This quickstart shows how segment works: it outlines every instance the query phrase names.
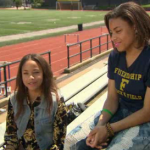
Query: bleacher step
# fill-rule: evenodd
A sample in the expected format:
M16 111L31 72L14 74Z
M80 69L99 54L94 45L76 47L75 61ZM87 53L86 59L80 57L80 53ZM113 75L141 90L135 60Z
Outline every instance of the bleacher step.
M104 75L91 84L83 90L68 101L67 100L66 105L68 105L72 103L76 104L79 103L86 103L88 101L101 90L108 84L108 81L107 74L104 74Z
M107 72L107 66L106 66L101 69L93 69L87 73L81 76L68 84L60 89L61 94L64 96L64 100L66 101L72 97L87 86L97 79L101 76Z

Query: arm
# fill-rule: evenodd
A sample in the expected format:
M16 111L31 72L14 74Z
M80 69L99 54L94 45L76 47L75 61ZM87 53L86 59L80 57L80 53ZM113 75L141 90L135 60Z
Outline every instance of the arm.
M86 143L87 145L92 147L95 148L93 147L101 148L102 145L103 145L107 144L105 143L108 138L108 135L107 130L105 126L106 123L110 120L111 116L106 112L102 112L102 114L100 116L99 121L95 128L91 131L86 141ZM113 113L114 115L118 108L118 95L115 88L115 81L111 79L109 79L108 86L108 93L106 101L103 108L107 109ZM98 145L101 145L100 147L96 146Z
M11 150L9 149L13 150L16 150L18 147L19 142L17 136L17 127L14 120L14 113L13 108L10 102L10 101L9 99L8 106L8 111L6 121L6 130L5 135L4 139L5 137L6 146L6 150Z
M64 102L60 101L59 100L58 109L55 117L54 128L54 135L53 140L54 138L54 144L48 149L51 150L63 150L65 137L66 137L67 121L67 110L65 105Z
M114 115L118 108L118 96L115 86L115 75L114 73L116 65L118 62L119 55L116 51L112 51L109 56L108 63L108 73L107 75L109 79L108 84L108 93L107 98L103 107L103 109L107 109L113 113ZM99 119L98 125L104 125L110 120L111 116L106 112L102 112L102 113Z
M103 109L107 109L113 113L114 115L116 111L117 111L118 107L118 95L116 91L115 85L115 81L111 79L109 79L108 84L108 93L106 101L105 101ZM109 114L106 112L102 112L102 114L100 116L99 120L98 125L104 125L109 121L111 117L110 114Z
M144 104L143 108L129 116L122 120L115 123L112 123L111 126L114 132L117 132L128 128L142 124L150 121L150 114L149 116L150 112L150 87L147 87L146 93L145 95Z

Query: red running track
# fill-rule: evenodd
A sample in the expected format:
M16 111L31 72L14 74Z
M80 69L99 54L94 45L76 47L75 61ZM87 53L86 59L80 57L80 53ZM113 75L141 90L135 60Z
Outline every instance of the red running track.
M71 33L71 35L66 36L66 42L65 44L65 40L64 35L36 40L28 42L17 44L9 46L5 46L0 48L0 61L5 61L12 62L18 60L19 60L25 55L31 53L42 53L50 50L51 52L51 60L52 70L55 76L60 76L63 72L66 67L67 69L67 49L66 44L70 43L76 43L77 41L77 36L74 35L77 34L79 35L79 41L87 40L87 39L95 37L105 33L107 33L107 29L105 27L101 28L100 27L98 28L92 29ZM16 76L17 72L18 64L13 64L15 65L11 65L10 70L11 74L11 78ZM75 63L79 62L79 55L71 59L71 64L75 64ZM79 46L74 46L77 48L71 48L71 54L77 53L79 50ZM83 54L83 59L86 59L90 57L90 54L91 53L87 52ZM88 43L90 42L87 42L83 44L83 49L88 49L90 44ZM93 50L93 55L94 55L98 54L99 50L99 48L97 48ZM98 45L98 40L93 40L92 45L94 46ZM101 52L102 51L106 50L106 45L101 48ZM102 38L102 43L106 42L106 38ZM45 59L48 60L48 55L44 55ZM11 86L13 86L15 81L11 81ZM108 46L111 47L111 44ZM1 78L3 79L2 75Z

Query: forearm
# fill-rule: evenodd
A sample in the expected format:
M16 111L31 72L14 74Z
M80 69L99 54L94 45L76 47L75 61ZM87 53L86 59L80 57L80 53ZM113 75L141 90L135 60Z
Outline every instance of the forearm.
M114 132L118 132L125 129L139 125L147 122L150 121L150 115L149 117L150 111L147 111L143 109L140 110L134 113L122 120L115 123L112 123L111 126Z
M118 108L118 101L117 100L113 101L112 101L108 99L107 99L104 105L103 109L107 109L111 112L113 113L111 114L115 114ZM102 112L99 119L98 125L104 125L110 120L111 116L110 114L104 111L102 111Z

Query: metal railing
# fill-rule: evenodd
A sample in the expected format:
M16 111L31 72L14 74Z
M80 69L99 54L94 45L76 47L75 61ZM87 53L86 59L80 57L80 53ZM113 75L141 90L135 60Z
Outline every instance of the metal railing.
M96 37L86 40L76 43L67 45L67 56L68 64L68 68L70 68L70 59L76 56L80 55L80 64L83 60L83 53L90 51L90 56L92 59L93 55L93 49L98 48L99 48L99 55L101 52L101 48L102 46L107 44L107 48L106 48L108 51L109 47L109 43L113 43L110 41L112 40L108 41L109 39L109 34L103 34L103 35ZM73 55L70 55L70 48L76 45L79 45L80 49L80 52ZM82 49L82 44L86 42L87 42L90 41L90 48L85 50ZM92 41L96 39L100 40L99 41L99 43L98 41L99 45L93 47ZM107 40L106 38L107 42L102 44L101 42L101 38L104 37L106 36Z
M2 73L3 71L3 83L2 80L1 80L0 81L0 89L2 84L3 86L4 84L4 90L5 92L1 98L0 96L0 99L8 96L8 83L9 83L14 80L16 80L16 77L10 78L11 75L9 74L11 74L10 69L10 67L11 65L19 63L21 60L18 60L10 63L6 63L2 65L0 65L0 80L1 78L2 79L1 71ZM42 55L48 54L48 62L51 66L51 51L48 51L43 53L39 54ZM8 68L8 74L7 73L7 66ZM8 76L8 77L7 79L7 74Z

